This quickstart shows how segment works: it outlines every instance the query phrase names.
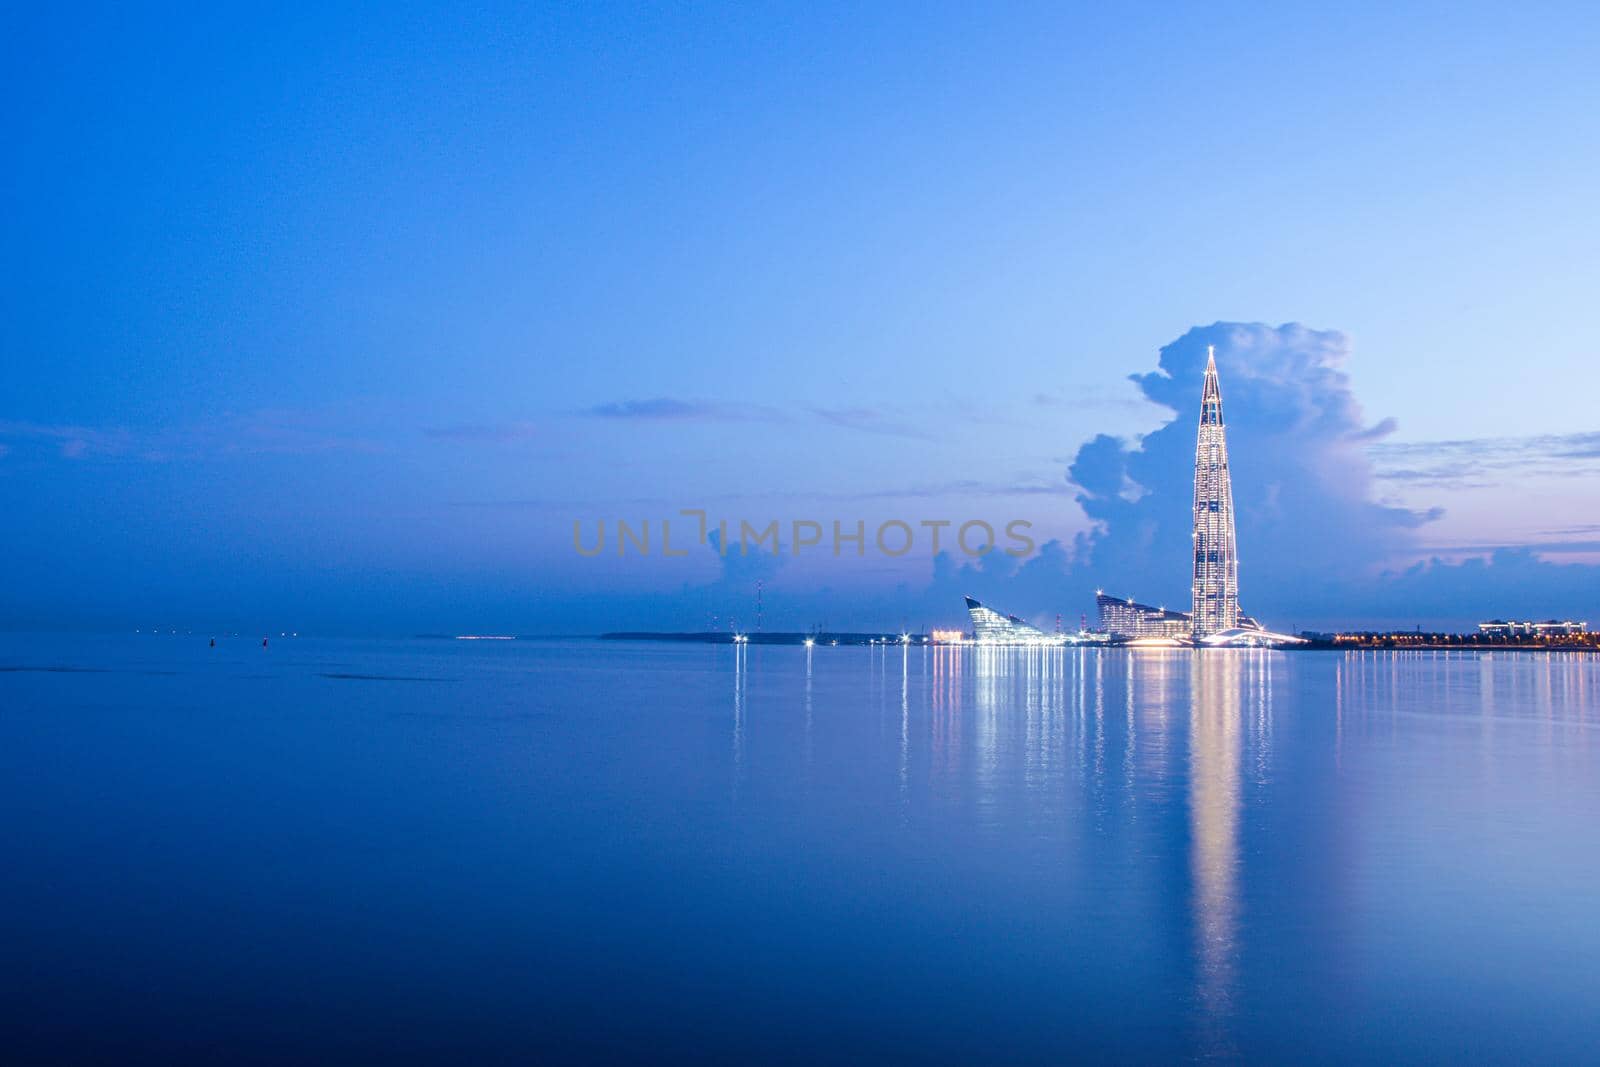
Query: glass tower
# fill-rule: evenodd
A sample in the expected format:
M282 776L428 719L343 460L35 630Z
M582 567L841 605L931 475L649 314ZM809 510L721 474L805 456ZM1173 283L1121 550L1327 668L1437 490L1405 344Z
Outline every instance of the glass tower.
M1239 625L1238 592L1238 570L1233 502L1221 396L1213 348L1208 346L1195 464L1194 497L1192 611L1193 636L1198 639Z

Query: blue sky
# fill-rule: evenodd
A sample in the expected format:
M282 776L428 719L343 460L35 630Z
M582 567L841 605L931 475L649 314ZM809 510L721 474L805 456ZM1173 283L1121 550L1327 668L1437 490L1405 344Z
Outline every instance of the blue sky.
M1325 521L1357 524L1369 504L1433 517L1362 565L1374 575L1532 546L1504 563L1555 567L1546 597L1505 605L1505 588L1435 575L1424 621L1467 622L1483 613L1580 611L1599 588L1592 304L1600 283L1594 177L1600 169L1600 19L1586 5L1345 7L1325 13L1268 6L919 6L717 8L416 6L38 11L12 16L2 73L7 211L0 213L0 498L10 515L0 546L16 570L0 598L0 626L284 625L345 631L697 624L747 605L749 577L703 550L683 561L575 559L571 522L706 507L737 519L1025 518L1066 547L1091 527L1068 468L1099 434L1132 444L1173 417L1128 377L1155 371L1162 349L1213 323L1294 324L1337 335L1342 387L1373 433L1354 454L1365 498ZM776 623L886 625L937 614L938 564L921 552L900 560L795 561L770 573ZM1300 625L1412 620L1388 595L1353 585L1344 600L1298 596L1290 546L1245 542L1244 586L1252 611L1315 612ZM1151 560L1151 586L1182 589ZM1242 493L1262 474L1237 458Z

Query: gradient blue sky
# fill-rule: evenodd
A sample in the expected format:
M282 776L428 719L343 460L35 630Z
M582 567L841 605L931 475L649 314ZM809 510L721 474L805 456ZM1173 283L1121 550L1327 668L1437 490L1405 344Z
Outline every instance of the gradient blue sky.
M1338 462L1360 466L1364 500L1324 521L1358 523L1368 502L1435 516L1362 566L1437 587L1424 614L1362 584L1340 599L1295 598L1291 545L1243 542L1247 607L1321 613L1298 624L1470 620L1484 614L1578 612L1600 599L1600 468L1593 305L1600 288L1600 21L1591 4L1342 6L1317 14L1300 5L697 7L384 6L12 11L0 70L6 211L0 213L0 386L1 626L288 626L350 632L694 625L747 608L752 573L703 550L684 561L580 561L570 549L573 518L653 517L698 505L732 518L1027 518L1065 550L1092 525L1067 470L1098 434L1132 444L1173 417L1128 377L1156 370L1159 351L1211 323L1295 323L1340 337L1334 358L1369 434ZM935 623L950 568L920 553L901 561L802 561L770 572L773 625ZM1454 563L1500 555L1546 576L1551 594L1506 604L1504 583L1447 582ZM1182 588L1182 560L1147 580L1161 596ZM1251 554L1276 584L1250 586ZM1082 602L1020 606L1075 615Z

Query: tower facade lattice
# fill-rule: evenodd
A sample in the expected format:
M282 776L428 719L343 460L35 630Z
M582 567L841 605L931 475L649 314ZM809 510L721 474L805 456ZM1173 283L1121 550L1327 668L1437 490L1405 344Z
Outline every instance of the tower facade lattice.
M1213 348L1209 346L1196 448L1193 509L1192 633L1196 640L1239 625L1238 588L1238 567L1233 500L1221 394Z

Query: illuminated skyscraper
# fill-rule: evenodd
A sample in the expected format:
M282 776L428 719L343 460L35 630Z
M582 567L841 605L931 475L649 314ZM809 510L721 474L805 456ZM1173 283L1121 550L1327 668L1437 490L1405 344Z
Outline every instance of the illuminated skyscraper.
M1205 372L1195 463L1194 494L1192 613L1193 635L1197 640L1239 626L1238 589L1238 569L1233 502L1221 396L1213 349L1208 345L1208 362Z

